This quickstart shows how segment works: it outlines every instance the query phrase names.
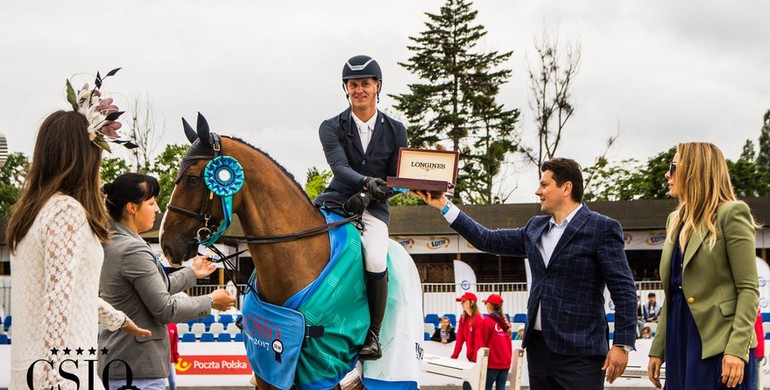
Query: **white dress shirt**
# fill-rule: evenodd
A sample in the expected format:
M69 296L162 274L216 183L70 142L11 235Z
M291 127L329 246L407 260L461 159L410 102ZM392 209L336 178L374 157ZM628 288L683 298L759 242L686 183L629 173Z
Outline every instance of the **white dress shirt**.
M366 152L369 143L372 137L376 121L377 115L377 111L376 109L374 115L366 121L360 120L354 113L352 116L355 124L356 124L362 145L364 152Z

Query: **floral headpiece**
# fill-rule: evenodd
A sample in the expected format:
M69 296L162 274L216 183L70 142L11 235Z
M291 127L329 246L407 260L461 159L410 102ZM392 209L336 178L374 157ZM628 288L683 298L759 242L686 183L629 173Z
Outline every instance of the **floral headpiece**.
M122 138L118 131L122 124L116 121L124 112L119 110L113 103L113 98L101 98L101 88L103 80L116 74L121 68L117 68L110 71L103 78L97 71L93 90L86 84L76 93L70 81L66 80L67 99L74 110L84 115L89 124L88 131L90 140L99 147L111 153L108 141L119 144L129 149L139 147L129 140Z

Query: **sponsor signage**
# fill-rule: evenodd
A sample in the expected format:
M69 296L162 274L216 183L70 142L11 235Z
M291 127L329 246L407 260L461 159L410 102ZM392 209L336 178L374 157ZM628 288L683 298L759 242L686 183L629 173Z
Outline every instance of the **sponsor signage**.
M252 375L246 355L185 355L180 357L179 360L175 365L177 375Z

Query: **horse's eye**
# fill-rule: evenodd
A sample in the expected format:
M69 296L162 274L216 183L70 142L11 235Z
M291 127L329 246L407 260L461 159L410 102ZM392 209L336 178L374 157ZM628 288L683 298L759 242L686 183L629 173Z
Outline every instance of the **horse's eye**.
M193 187L197 186L200 182L200 177L198 176L188 175L187 178L187 185L191 187Z

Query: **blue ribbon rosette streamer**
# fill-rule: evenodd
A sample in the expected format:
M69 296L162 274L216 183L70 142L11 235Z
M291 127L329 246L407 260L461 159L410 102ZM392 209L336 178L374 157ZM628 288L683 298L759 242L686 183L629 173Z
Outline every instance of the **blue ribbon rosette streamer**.
M224 218L217 231L208 238L197 243L208 247L212 246L230 225L232 221L232 197L242 188L245 178L244 171L242 167L235 158L228 156L220 156L211 160L207 165L204 171L204 180L207 187L210 191L221 198Z

